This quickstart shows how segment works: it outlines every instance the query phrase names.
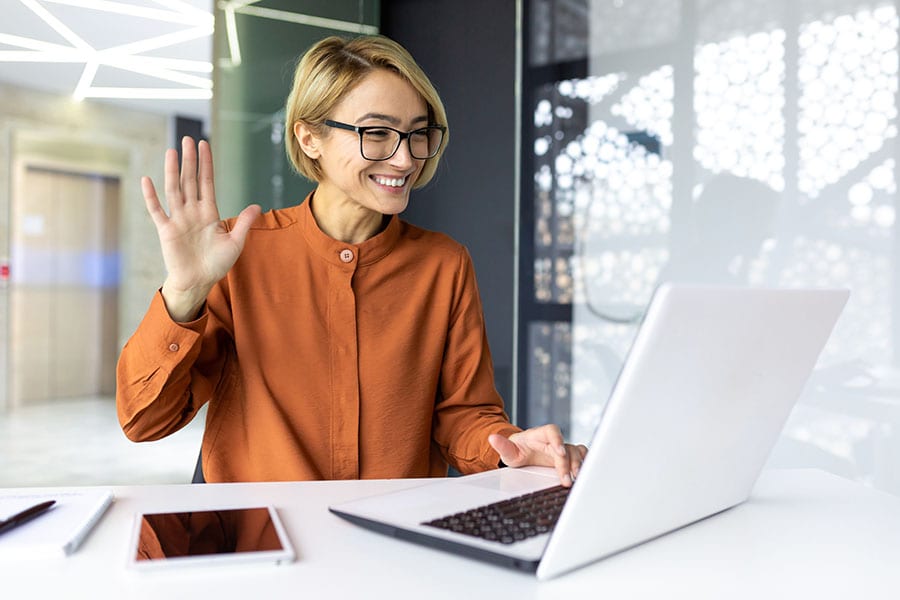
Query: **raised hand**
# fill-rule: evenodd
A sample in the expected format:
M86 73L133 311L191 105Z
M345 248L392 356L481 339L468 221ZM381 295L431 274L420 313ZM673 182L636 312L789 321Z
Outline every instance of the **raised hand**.
M156 227L168 276L162 286L162 294L171 317L176 321L185 322L194 319L211 289L233 266L243 248L249 228L262 211L258 205L250 205L240 213L231 231L226 231L221 221L215 199L213 164L210 148L207 142L201 140L197 146L192 138L186 136L182 141L182 161L180 177L176 150L171 149L166 152L164 169L165 181L164 191L169 214L162 207L150 177L142 177L141 184L147 209Z

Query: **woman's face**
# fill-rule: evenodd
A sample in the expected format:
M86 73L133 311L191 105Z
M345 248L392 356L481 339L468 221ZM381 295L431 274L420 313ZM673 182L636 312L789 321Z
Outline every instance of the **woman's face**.
M383 214L398 214L406 208L412 186L417 179L426 161L411 157L407 140L403 140L394 155L387 160L372 161L362 158L358 133L349 130L329 128L324 137L317 139L318 159L323 175L316 195L325 194L342 204L349 202L363 208ZM369 74L345 96L330 116L331 120L357 126L386 126L405 132L428 125L428 114L426 102L408 82L389 70L379 69Z

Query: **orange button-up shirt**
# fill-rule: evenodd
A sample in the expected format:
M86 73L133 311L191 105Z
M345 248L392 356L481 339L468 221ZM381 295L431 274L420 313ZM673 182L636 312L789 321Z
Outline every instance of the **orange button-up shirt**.
M157 440L185 426L208 401L202 452L204 475L209 482L446 476L448 463L465 474L497 467L500 458L487 442L489 433L508 435L520 430L510 424L493 381L493 370L471 258L464 247L443 234L427 231L392 217L384 231L359 245L332 240L318 228L308 202L263 214L250 230L243 252L227 276L214 287L198 320L186 324L171 321L159 292L121 354L117 369L117 410L123 430L134 441Z

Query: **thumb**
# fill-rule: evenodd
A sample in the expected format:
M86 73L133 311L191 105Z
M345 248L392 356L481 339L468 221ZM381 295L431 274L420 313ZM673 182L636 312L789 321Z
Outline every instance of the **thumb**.
M512 467L520 466L523 460L522 454L518 446L503 435L497 434L492 434L487 438L490 445L497 451L500 456L500 460L505 464Z
M242 247L248 231L252 225L262 212L260 206L256 204L252 204L243 209L237 218L232 229L232 238Z

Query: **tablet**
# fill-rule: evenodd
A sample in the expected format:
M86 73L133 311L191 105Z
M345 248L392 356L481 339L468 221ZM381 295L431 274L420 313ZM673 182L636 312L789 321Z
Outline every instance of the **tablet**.
M128 559L128 566L139 569L186 565L230 565L243 562L266 562L280 564L294 561L295 555L274 506L159 513L138 513L135 518Z

